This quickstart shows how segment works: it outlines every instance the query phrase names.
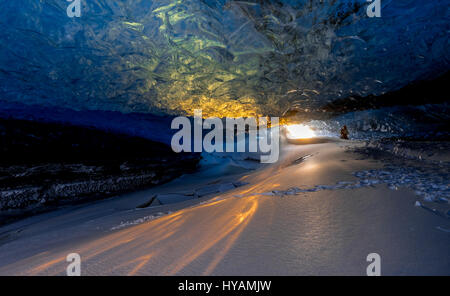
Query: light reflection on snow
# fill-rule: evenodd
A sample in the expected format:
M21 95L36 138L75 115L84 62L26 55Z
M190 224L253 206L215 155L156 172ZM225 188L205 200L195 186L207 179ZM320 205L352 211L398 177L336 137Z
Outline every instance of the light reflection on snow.
M157 270L158 274L172 275L179 272L199 257L214 249L216 254L203 272L206 275L212 273L217 265L229 250L256 213L260 200L254 197L231 202L225 199L185 209L153 220L154 217L133 222L142 224L136 225L130 224L128 228L119 230L104 237L76 247L75 251L82 256L84 266L89 266L90 260L117 261L116 266L109 272L134 275L145 269L146 265L161 254L170 253L175 250L177 255L167 259L166 267L162 270ZM31 268L29 273L33 275L40 274L60 274L66 263L64 254L52 253L37 261L38 265ZM186 231L186 226L191 231Z

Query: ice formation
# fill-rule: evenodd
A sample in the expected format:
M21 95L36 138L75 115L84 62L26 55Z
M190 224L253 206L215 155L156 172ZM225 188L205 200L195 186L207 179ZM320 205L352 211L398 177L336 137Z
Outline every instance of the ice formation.
M366 13L367 4L366 0L332 1L307 0L259 1L200 0L193 1L171 0L97 0L83 1L81 18L71 18L66 15L67 2L63 0L23 0L19 1L2 1L0 12L0 99L49 106L63 106L74 109L107 110L127 112L163 112L173 114L191 113L194 108L201 107L205 115L278 115L292 104L300 103L304 109L312 108L325 102L350 95L380 94L399 88L412 81L446 71L449 65L448 36L448 1L394 0L382 0L382 18L369 18Z

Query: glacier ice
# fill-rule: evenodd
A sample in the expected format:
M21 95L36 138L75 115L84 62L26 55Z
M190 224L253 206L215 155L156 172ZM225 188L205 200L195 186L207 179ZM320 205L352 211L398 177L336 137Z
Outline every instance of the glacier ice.
M300 103L306 110L330 100L351 95L381 94L399 88L416 79L449 70L448 36L448 1L395 0L382 0L382 18L368 18L366 14L366 1L304 1L282 0L278 1L180 0L95 0L83 1L81 18L69 18L66 14L67 2L63 0L23 0L19 1L0 1L0 96L2 100L49 106L63 106L77 110L106 110L126 112L163 112L173 114L186 114L201 106L206 115L234 115L280 114L291 104Z

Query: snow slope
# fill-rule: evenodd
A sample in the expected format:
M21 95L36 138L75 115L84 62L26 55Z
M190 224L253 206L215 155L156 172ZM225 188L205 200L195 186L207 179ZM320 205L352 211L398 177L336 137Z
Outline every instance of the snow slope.
M65 274L67 253L78 252L82 257L82 274L149 275L331 275L365 275L367 254L375 252L381 255L382 275L450 275L448 246L450 242L450 220L442 210L434 211L442 203L428 202L411 190L406 182L391 190L384 182L374 182L378 177L371 172L384 170L384 165L401 161L399 157L380 153L375 159L354 149L366 147L358 142L338 142L299 146L291 145L284 146L282 160L274 165L266 165L253 172L226 170L203 172L187 176L160 187L74 208L70 208L34 217L0 228L0 274ZM228 191L174 204L142 208L135 208L148 201L154 194L185 193L208 185L238 181L250 183ZM421 163L404 161L401 166L426 166ZM427 174L418 177L426 178Z

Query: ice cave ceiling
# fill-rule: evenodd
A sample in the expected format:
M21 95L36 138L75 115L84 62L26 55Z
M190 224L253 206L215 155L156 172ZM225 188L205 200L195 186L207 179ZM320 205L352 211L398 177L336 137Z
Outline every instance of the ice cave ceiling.
M80 18L69 18L66 13L68 3L64 0L0 0L0 99L30 104L62 106L75 109L89 109L178 114L192 114L193 109L202 107L204 116L279 115L294 103L305 109L314 109L331 101L354 94L362 96L383 93L400 88L410 82L447 71L450 63L449 47L449 0L382 0L382 18L369 18L366 13L367 2L363 0L346 1L292 0L261 0L251 1L205 0L82 0L82 14Z

